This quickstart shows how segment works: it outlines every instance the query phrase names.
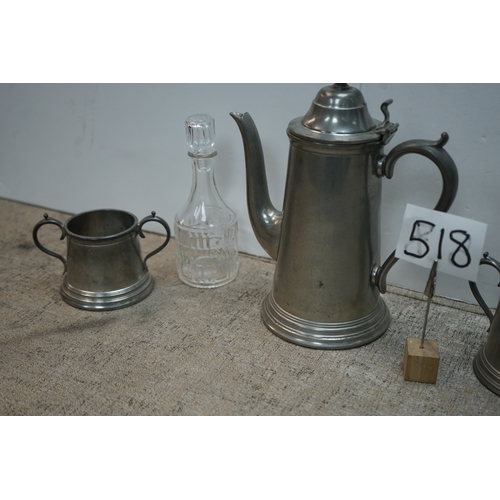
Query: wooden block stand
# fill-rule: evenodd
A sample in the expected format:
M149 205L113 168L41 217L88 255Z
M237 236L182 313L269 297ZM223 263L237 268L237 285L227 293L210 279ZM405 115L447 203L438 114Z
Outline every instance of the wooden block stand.
M413 338L407 338L404 355L404 380L426 383L436 383L440 357L438 349L437 342L433 340L424 340L423 348L420 347L421 343L421 339Z

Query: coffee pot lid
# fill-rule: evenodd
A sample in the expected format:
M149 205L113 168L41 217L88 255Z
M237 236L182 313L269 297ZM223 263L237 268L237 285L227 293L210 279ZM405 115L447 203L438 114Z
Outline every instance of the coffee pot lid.
M390 123L387 107L392 101L387 101L381 106L386 119L383 123L372 118L369 112L361 90L344 83L324 87L318 93L313 101L309 110L305 115L290 122L289 131L292 135L308 140L313 140L321 142L361 142L378 141L382 139L384 143L388 142L397 129L397 124ZM390 137L386 136L390 131Z

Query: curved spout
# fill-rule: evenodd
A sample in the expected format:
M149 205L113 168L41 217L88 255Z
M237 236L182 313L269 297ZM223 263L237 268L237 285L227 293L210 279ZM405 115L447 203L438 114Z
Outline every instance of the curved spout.
M238 125L243 138L246 168L247 194L247 203L251 224L257 239L263 248L273 259L277 259L281 231L282 215L271 203L268 190L264 159L260 138L254 122L249 113L230 112L230 114Z

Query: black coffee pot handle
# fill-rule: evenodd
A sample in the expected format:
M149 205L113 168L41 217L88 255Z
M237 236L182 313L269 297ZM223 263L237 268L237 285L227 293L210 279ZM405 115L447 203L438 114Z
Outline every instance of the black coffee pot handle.
M60 240L63 240L66 236L63 223L57 220L50 217L45 212L44 219L36 224L33 230L33 239L36 246L42 251L47 254L57 258L63 262L64 268L63 275L67 270L67 264L66 260L63 256L52 251L46 248L39 242L38 237L38 231L42 225L51 224L58 226L61 230L62 234L61 235Z
M435 211L447 212L451 206L455 198L458 188L459 178L457 168L453 160L444 147L449 138L447 133L443 132L440 139L436 141L420 140L412 140L404 142L395 147L388 155L381 158L378 163L377 169L377 173L380 177L385 175L388 179L392 179L394 168L396 163L401 157L411 153L419 154L428 158L437 166L441 173L443 182L443 186L441 195L434 209ZM382 266L374 268L372 272L372 284L377 285L381 293L385 293L387 289L386 281L387 275L392 267L399 259L395 257L395 250L387 259Z
M472 292L478 303L481 307L489 319L491 324L493 320L494 316L493 312L489 308L479 292L476 282L469 281L469 285ZM489 252L485 252L480 262L480 265L489 265L497 269L500 274L500 262L493 258L489 256Z
M146 265L146 262L149 258L158 253L167 245L170 239L171 235L170 227L164 219L160 217L156 216L156 212L152 211L150 216L147 216L140 221L138 229L138 233L140 237L145 238L145 236L142 230L142 226L148 222L152 222L152 221L160 223L166 230L166 239L161 246L156 249L148 254L144 259L143 263Z

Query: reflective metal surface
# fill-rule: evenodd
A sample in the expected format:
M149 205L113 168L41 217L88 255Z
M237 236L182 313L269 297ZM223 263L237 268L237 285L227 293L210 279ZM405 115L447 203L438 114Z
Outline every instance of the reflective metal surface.
M481 347L474 359L473 364L473 368L476 375L480 382L491 391L500 396L500 300L494 316L486 304L479 292L476 283L470 282L470 287L473 294L480 305L490 320L489 334L485 345ZM489 265L495 268L500 272L500 262L485 253L483 258L480 263L483 265Z
M65 275L60 291L63 298L67 303L75 307L92 310L107 310L125 307L136 303L148 296L153 289L154 283L146 265L146 261L165 247L170 240L170 229L167 223L153 212L139 222L133 214L123 211L106 209L81 213L70 218L65 224L44 214L44 219L35 225L33 232L33 240L39 249L63 262ZM161 246L142 259L138 236L145 237L141 227L148 222L159 222L167 231L166 239ZM61 239L67 239L67 253L66 258L44 247L38 240L38 231L45 224L53 224L61 229Z
M309 110L306 114L300 121L303 126L309 129L326 134L346 134L350 137L355 134L363 133L374 129L375 123L369 113L362 94L359 90L346 84L335 84L335 85L321 89L314 100Z
M451 205L458 189L458 175L456 166L443 147L445 141L409 141L400 145L385 157L383 149L397 130L397 124L390 123L387 100L381 107L384 118L382 122L372 119L361 92L345 84L336 84L320 90L307 114L290 122L287 132L290 140L290 147L283 210L276 210L269 198L262 148L256 126L248 113L231 113L241 132L245 151L248 211L255 235L266 252L277 261L272 291L262 305L262 319L269 329L282 338L303 346L324 349L341 349L361 346L376 339L386 331L390 322L390 314L379 293L385 291L385 277L397 259L392 256L380 267L380 213L382 176L390 177L397 159L408 153L422 154L430 158L440 169L443 179L443 191L437 208L445 212Z
M397 130L398 124L390 123L388 107L393 101L389 100L383 103L381 107L385 120L381 122L371 117L361 91L346 84L334 84L334 85L322 88L316 96L310 108L304 117L299 117L291 121L288 128L288 133L305 140L310 140L318 142L337 143L341 142L359 143L383 140L384 145L388 143Z

